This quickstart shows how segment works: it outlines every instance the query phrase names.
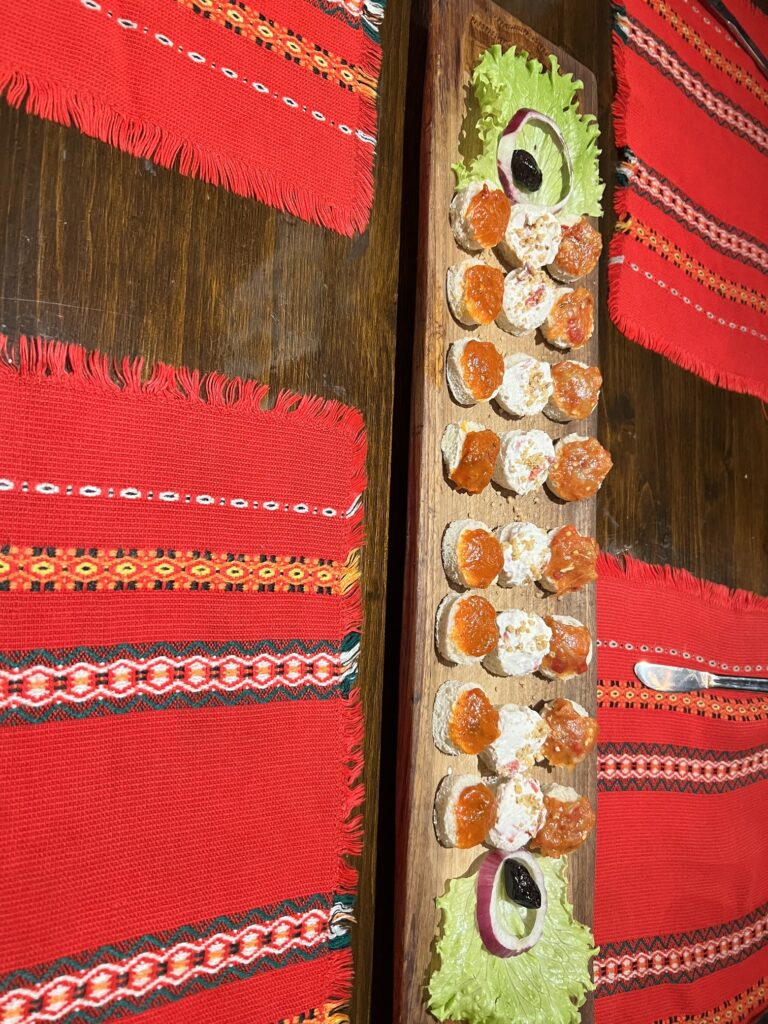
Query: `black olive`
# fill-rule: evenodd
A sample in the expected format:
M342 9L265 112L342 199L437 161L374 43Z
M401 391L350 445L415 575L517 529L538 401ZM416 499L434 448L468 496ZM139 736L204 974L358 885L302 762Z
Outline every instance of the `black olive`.
M541 892L525 866L514 860L509 859L504 862L504 884L507 897L514 902L529 909L537 909L541 907Z
M538 191L542 183L542 173L533 155L523 149L518 149L513 152L511 166L514 182L532 192Z

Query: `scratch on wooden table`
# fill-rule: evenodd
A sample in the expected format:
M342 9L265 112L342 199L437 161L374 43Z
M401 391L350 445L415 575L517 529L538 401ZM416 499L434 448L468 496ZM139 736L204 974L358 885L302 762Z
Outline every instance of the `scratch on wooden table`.
M37 299L32 297L27 298L20 296L0 296L0 301L15 302L24 302L33 303L37 305L55 307L66 309L75 309L85 312L91 312L102 313L111 316L121 317L129 319L137 319L133 314L96 307L86 306L76 303L68 303Z

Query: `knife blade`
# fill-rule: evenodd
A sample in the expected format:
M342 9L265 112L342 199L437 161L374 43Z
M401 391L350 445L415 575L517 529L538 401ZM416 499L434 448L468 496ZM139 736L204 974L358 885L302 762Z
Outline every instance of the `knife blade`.
M739 689L762 692L768 692L768 678L762 678L727 676L676 666L670 666L643 661L634 665L635 673L642 683L652 689L667 692L689 692L702 689L719 688Z
M751 57L763 74L768 78L768 61L756 44L732 13L721 0L701 0L704 5L725 28L729 31L732 36Z

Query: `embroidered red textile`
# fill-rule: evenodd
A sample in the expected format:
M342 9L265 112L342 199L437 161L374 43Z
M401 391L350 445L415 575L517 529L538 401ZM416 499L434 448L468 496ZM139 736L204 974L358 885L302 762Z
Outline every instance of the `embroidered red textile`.
M373 199L373 166L376 138L376 102L381 56L379 33L386 0L49 0L34 15L26 4L11 0L0 8L0 90L11 104L82 131L130 153L254 198L347 235L366 228Z
M662 354L713 383L768 399L768 322L765 280L768 269L768 207L764 193L768 176L768 82L745 51L695 0L625 0L614 4L615 133L620 152L615 204L619 220L609 253L609 308L613 321L627 337ZM729 0L729 7L765 53L768 48L768 18L747 0Z
M352 973L348 928L353 911L360 832L362 718L355 687L361 611L358 572L366 441L360 413L334 402L282 392L268 412L266 386L159 365L144 376L140 360L112 364L105 356L57 342L0 339L0 626L0 917L0 1023L11 1024L139 1019L150 1024L269 1024L301 1018L340 1024Z
M703 582L686 573L627 559L625 566L604 555L598 567L598 717L600 722L595 937L601 948L594 962L596 1024L743 1024L757 1020L768 1004L768 694L721 689L680 694L659 693L641 686L632 672L636 661L645 660L745 676L768 676L768 599Z

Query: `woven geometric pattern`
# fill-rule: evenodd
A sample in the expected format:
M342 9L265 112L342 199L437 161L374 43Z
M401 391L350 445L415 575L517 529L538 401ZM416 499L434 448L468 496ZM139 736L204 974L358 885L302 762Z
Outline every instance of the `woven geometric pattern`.
M360 413L336 403L282 392L265 412L266 387L159 365L145 374L140 361L114 362L75 346L23 338L13 344L0 340L0 523L0 783L4 819L0 833L0 1020L1 1024L92 1023L137 1017L145 1024L269 1024L299 1018L341 1024L352 980L350 941L361 825L362 718L355 685L360 639L359 551L362 540L365 439Z
M352 632L339 645L324 641L305 646L300 640L278 645L269 641L247 644L236 642L212 643L131 645L94 649L79 647L55 651L39 650L0 654L0 724L44 722L54 718L78 718L140 710L271 701L348 696L355 675L360 636Z
M595 982L614 993L673 982L685 981L690 982L751 956L768 942L768 904L764 904L742 918L694 931L606 944L601 947L595 971Z
M615 205L619 220L609 253L609 310L622 333L714 383L768 399L768 321L765 276L768 269L768 208L765 202L765 183L768 178L768 86L751 58L722 26L693 0L614 0L615 135L620 150ZM763 51L768 45L768 18L747 0L733 0L732 10Z
M29 112L79 129L127 152L269 204L348 235L366 228L373 199L377 91L381 56L379 35L386 0L50 0L34 13L25 5L13 2L0 6L0 91L13 106L24 105Z
M768 747L762 745L747 751L718 751L651 743L631 744L603 743L598 763L598 788L605 791L646 788L656 790L687 792L724 792L768 777Z
M754 1019L756 1011L765 1006L766 998L768 994L768 984L764 982L752 986L735 996L720 1003L703 1014L696 1013L690 1014L679 1014L654 1022L654 1024L744 1024Z
M765 676L768 662L768 599L703 582L679 570L602 556L598 568L598 722L598 819L594 935L601 948L593 963L597 1024L748 1024L768 1008L768 874L768 701L765 694L723 690L663 694L643 687L635 675L634 664L640 660L747 676Z

